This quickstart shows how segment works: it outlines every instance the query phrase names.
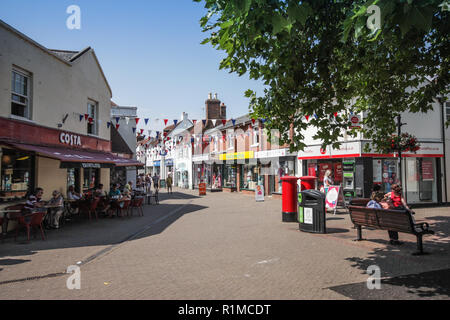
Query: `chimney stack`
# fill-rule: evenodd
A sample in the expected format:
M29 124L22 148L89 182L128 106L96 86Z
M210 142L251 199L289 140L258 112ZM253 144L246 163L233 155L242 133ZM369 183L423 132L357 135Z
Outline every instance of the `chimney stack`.
M220 109L220 111L221 119L225 119L226 121L226 106L223 102Z
M211 120L218 119L216 120L222 119L220 100L217 99L217 92L214 96L214 99L212 99L212 94L211 92L208 96L208 101L207 99L205 103L206 107L206 120Z

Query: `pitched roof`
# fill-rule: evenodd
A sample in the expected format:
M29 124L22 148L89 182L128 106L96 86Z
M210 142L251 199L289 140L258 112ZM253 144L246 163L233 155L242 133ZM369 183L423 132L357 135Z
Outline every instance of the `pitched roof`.
M112 152L114 153L129 154L133 155L134 151L131 150L128 145L120 134L114 126L111 126L111 144Z

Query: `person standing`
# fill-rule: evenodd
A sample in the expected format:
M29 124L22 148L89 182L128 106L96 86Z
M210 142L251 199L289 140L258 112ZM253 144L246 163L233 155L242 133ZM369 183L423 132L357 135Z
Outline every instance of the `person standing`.
M152 178L155 191L156 192L160 191L159 190L159 177L156 173L155 171L153 178L152 176Z
M166 181L167 185L167 192L171 194L173 193L172 190L172 178L171 174L169 174Z

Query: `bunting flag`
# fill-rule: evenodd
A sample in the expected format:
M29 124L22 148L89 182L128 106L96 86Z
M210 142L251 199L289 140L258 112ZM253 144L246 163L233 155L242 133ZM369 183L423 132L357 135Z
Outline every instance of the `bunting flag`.
M177 125L178 121L179 120L173 120L175 127Z
M214 128L216 125L217 120L215 119L213 120L212 121Z
M88 120L89 116L89 114L84 114L84 117L86 121Z
M264 118L265 119L261 119L261 121L264 125L267 120L267 119Z
M306 115L305 117L308 122L309 120L309 115Z
M236 123L236 120L234 119L231 120L233 124L234 127Z
M83 120L84 116L80 114L79 118L80 116L80 122Z
M109 129L111 125L111 122L107 122L107 128Z
M147 117L145 120L144 118L145 124L146 125L148 125L149 120Z
M88 121L91 125L93 121L93 118L89 117L88 120Z
M227 121L228 120L222 120L223 125L225 125Z
M251 119L253 126L255 124L256 120L255 119Z
M202 120L203 124L203 126L207 126L206 125L207 120Z
M129 123L130 118L129 117L125 117L126 124L128 125Z
M134 127L132 129L134 134L135 132L136 134L136 128Z
M160 132L158 131L156 131L156 137L158 138L160 134Z
M192 121L195 127L197 120L192 120Z
M120 119L120 117L116 117L115 119L117 124L119 123Z
M314 116L317 120L318 118L318 117L316 113L314 113Z
M120 126L120 124L116 124L116 129L118 130Z
M140 118L135 118L136 124L137 125L138 125Z
M167 126L168 119L164 119L165 126L166 124Z

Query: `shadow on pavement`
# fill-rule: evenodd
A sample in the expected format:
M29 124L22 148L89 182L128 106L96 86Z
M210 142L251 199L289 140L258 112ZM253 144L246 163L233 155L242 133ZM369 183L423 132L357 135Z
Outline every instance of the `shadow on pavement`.
M100 217L98 221L90 221L85 218L76 218L59 230L46 231L46 235L47 239L44 241L39 238L31 241L25 245L20 243L22 239L27 236L22 233L18 236L18 241L14 243L14 237L7 239L4 243L0 244L0 257L15 256L30 256L40 251L58 249L73 248L95 246L105 246L118 244L131 238L136 239L147 237L163 232L169 226L181 217L187 214L208 208L207 207L193 204L173 204L161 203L160 205L144 206L144 217L139 217L135 214L131 217L109 219ZM21 260L4 259L0 261L0 266L4 262ZM152 211L156 209L160 211L156 214ZM32 260L23 260L22 264ZM148 227L148 232L141 232Z
M0 265L12 265L21 264L26 262L30 262L32 260L18 259L3 259L1 260L0 261Z
M368 290L365 282L329 288L350 298L365 299L402 299L443 298L450 298L450 255L450 217L444 216L435 216L426 218L430 223L430 228L436 232L435 236L424 236L424 251L430 254L419 256L412 255L416 250L415 236L399 233L401 240L408 239L400 246L393 246L388 244L387 232L376 232L368 230L363 230L363 238L385 235L384 239L371 239L366 241L374 242L386 245L386 247L372 249L366 257L350 257L345 260L352 262L351 266L360 270L364 274L370 265L379 266L381 272L382 282L385 286L383 290Z

